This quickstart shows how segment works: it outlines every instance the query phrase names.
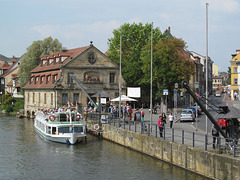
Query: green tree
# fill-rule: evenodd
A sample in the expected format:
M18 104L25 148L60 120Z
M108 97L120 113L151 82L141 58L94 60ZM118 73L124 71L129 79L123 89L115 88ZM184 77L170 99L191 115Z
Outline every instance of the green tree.
M189 80L191 75L194 74L194 65L187 57L183 49L185 48L185 43L182 39L172 38L165 38L161 40L156 44L154 45L153 54L153 97L157 99L161 98L163 94L163 89L168 89L170 97L172 97L172 94L174 87L175 82L180 84L183 80ZM144 77L142 81L150 83L150 68L151 45L149 44L142 53L143 64L142 69L143 69Z
M120 59L120 33L122 36L122 75L128 85L137 86L144 85L141 79L144 77L142 67L143 63L141 57L141 52L144 47L151 41L151 24L146 24L144 25L141 23L138 24L134 23L133 24L125 23L118 29L114 29L113 32L114 37L109 39L108 40L109 49L108 50L108 57L119 65ZM164 37L158 27L153 30L153 38L154 42L157 42Z
M53 40L52 37L48 37L43 40L34 41L31 46L30 45L27 49L27 52L22 56L20 66L19 64L19 69L18 73L20 78L19 77L21 87L23 87L28 81L30 77L31 73L30 71L36 67L40 62L40 57L48 55L54 52L60 51L62 47L62 44L56 39Z
M13 105L15 101L13 97L7 92L7 93L3 95L2 100L3 104L2 102L3 106L3 110L4 108L6 112L9 113L13 111Z

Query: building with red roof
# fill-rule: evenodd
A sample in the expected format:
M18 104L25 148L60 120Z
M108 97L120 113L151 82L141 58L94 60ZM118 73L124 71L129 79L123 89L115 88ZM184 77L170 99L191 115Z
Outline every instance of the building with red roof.
M31 76L28 83L23 87L25 100L24 103L25 116L33 116L35 111L38 109L56 109L70 102L74 104L78 103L78 107L82 107L86 105L89 100L84 92L71 77L73 74L81 84L84 89L90 96L100 91L104 91L113 96L118 96L119 90L119 77L119 66L111 60L103 53L94 46L91 41L90 46L56 52L47 56L41 57L39 65L31 71ZM125 88L126 82L122 79L123 91Z

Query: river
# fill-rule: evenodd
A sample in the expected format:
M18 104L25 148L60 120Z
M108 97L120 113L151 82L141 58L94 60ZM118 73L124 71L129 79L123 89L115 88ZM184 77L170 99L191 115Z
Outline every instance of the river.
M25 118L21 119L18 119L14 116L7 116L0 113L0 137L1 141L0 146L0 179L30 179L57 180L74 179L91 180L96 179L101 180L105 179L124 180L132 179L143 180L147 179L152 180L158 179L165 180L201 180L208 179L203 177L156 159L126 148L111 142L104 140L100 140L94 136L88 135L87 142L73 146L46 141L36 134L33 125L33 120Z

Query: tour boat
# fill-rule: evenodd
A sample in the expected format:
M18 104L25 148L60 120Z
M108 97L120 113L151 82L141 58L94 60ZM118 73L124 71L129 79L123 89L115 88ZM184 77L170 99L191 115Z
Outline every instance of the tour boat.
M47 115L42 112L38 112L35 117L34 122L34 126L36 130L41 136L50 141L61 143L69 144L73 145L78 143L84 140L86 140L86 125L79 114L75 112L71 112L69 109L67 112L58 112L50 114Z

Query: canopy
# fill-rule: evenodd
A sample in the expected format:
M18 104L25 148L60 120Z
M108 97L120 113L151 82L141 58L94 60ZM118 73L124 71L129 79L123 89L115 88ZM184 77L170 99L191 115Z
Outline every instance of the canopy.
M91 96L92 97L99 97L100 94L101 96L101 98L114 97L112 95L107 93L103 91L99 92L97 92L97 93Z
M129 97L125 95L121 95L121 101L137 101L137 100ZM112 101L120 101L120 97L118 97L111 100Z

